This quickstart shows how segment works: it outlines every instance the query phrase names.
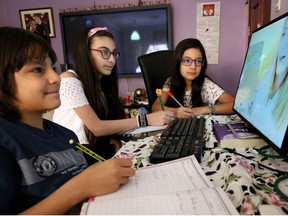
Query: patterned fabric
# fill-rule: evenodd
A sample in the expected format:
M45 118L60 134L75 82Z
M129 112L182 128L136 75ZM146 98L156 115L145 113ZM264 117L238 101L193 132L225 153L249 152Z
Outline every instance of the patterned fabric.
M273 159L262 156L258 153L257 148L248 148L226 149L220 148L213 132L211 120L221 123L225 123L232 120L239 120L238 115L224 116L209 116L206 117L206 129L204 138L209 149L205 150L202 155L202 159L200 164L207 176L215 186L220 186L227 194L240 214L268 214L260 211L264 207L268 206L279 214L288 214L288 203L275 192L274 183L278 177L288 173L288 163L280 159ZM130 141L124 144L121 149L117 152L116 157L126 157L133 158L134 166L137 168L152 165L149 161L149 156L153 149L154 145L158 143L160 139L160 134L159 134L134 141Z
M214 105L217 100L224 92L224 90L219 86L208 78L206 77L204 80L204 81L201 93L202 99L205 105ZM186 90L183 96L183 105L186 107L192 107L193 105L191 101L191 90L188 90L187 92ZM165 91L170 91L171 87L171 78L169 77L164 84L162 90Z
M61 78L60 95L61 103L60 107L54 110L53 121L75 132L81 144L87 144L88 142L84 129L84 125L82 121L79 117L74 110L74 108L80 107L85 105L89 105L88 101L84 93L81 81L76 78L72 77ZM76 73L69 69L69 72Z

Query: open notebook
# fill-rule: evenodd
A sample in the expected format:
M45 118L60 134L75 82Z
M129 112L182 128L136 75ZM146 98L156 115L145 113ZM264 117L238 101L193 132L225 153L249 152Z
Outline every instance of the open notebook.
M113 193L101 196L95 197L92 202L83 203L81 214L85 214L92 215L96 214L101 215L107 214L111 215L115 214L119 215L158 214L166 215L171 214L178 215L182 214L219 215L237 215L238 213L234 206L226 194L222 189L213 187L212 183L208 179L194 156L190 156L184 158L143 168L138 169L135 176L131 178L129 183L123 186L117 191Z

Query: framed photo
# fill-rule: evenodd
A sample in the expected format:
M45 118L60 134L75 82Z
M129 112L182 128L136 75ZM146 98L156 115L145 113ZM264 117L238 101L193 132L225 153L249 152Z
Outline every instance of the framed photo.
M29 30L38 34L44 37L55 37L55 32L52 7L48 8L28 9L23 10L19 10L22 28Z
M203 7L203 16L214 16L215 6L214 4L204 4Z

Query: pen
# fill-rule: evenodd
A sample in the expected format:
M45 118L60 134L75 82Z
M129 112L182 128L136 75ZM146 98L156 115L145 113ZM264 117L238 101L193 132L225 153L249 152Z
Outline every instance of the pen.
M183 107L183 106L174 96L170 91L167 91L167 94L174 99L174 100L179 106Z
M162 111L164 111L164 107L161 95L162 95L162 90L160 89L156 89L156 93L159 98L161 107L162 109Z
M92 157L100 162L102 162L106 160L99 155L89 149L83 145L79 143L75 143L74 140L70 139L72 140L69 140L69 144L72 144L73 145L80 150L85 153Z

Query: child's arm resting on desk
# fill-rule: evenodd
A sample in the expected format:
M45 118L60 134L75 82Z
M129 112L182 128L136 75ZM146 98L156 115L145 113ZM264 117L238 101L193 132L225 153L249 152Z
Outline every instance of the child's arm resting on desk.
M79 203L92 196L96 196L110 193L116 191L122 184L126 184L131 176L135 175L135 171L132 167L132 161L128 159L115 158L99 163L97 163L89 167L81 173L73 178L62 186L52 194L37 204L23 212L20 214L32 214L36 215L43 214L64 214L68 212L71 208Z
M181 106L177 108L174 108L165 106L165 105L167 101L169 96L168 95L166 91L162 91L162 96L161 94L163 104L164 106L165 111L168 111L173 112L175 117L178 118L188 118L192 117L192 110L189 108L188 108ZM161 110L161 104L159 98L157 98L153 104L152 107L152 112L155 112Z
M211 107L207 106L199 107L192 108L192 114L197 116L198 115L217 114L234 114L234 112L232 108L233 107L234 97L227 93L228 92L223 92L219 98L216 101L213 109L215 113L211 113Z

